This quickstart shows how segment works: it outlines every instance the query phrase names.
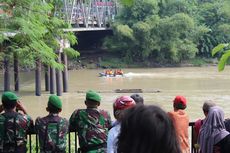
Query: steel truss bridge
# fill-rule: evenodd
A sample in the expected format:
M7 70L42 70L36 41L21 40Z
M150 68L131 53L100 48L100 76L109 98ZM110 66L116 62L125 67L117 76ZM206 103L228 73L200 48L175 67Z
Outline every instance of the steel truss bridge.
M100 30L105 30L109 28L110 27L110 23L113 22L116 15L117 14L118 6L117 0L63 0L64 6L64 8L61 8L62 16L65 20L73 26L73 29L66 30L69 31L81 31ZM59 16L58 13L57 16ZM59 12L61 11L56 11Z

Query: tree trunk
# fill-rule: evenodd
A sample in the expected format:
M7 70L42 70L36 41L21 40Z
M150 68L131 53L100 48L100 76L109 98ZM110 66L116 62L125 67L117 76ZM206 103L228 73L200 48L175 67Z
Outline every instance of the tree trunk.
M10 91L10 68L9 61L8 57L4 57L4 91Z
M19 91L19 66L17 53L14 53L14 79L15 91Z
M36 63L35 78L35 95L37 96L41 96L41 62L39 58L37 61L36 59Z
M66 60L68 60L66 55L63 53L61 53L62 61L64 65L64 70L62 71L63 83L63 92L68 92L68 61Z

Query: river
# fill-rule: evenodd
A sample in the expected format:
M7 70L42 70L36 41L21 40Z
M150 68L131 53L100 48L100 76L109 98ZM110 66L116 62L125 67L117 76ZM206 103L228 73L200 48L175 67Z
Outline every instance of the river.
M203 118L202 105L205 100L211 99L224 109L226 118L230 116L230 67L228 67L222 72L218 72L217 67L184 67L180 68L162 68L124 69L125 77L119 78L104 78L98 77L98 73L103 70L85 70L87 69L79 70L69 71L69 92L60 97L63 102L63 110L60 114L68 119L75 109L84 107L85 92L89 89L93 89L99 91L102 97L101 107L99 108L106 109L112 114L112 103L119 95L129 95L132 93L115 93L114 90L119 89L141 89L145 92L139 93L144 97L145 103L149 105L152 104L160 106L166 111L172 110L172 101L176 95L182 95L186 97L188 102L186 110L188 112L191 122L198 118ZM25 105L28 110L28 112L34 120L38 116L43 116L47 114L45 110L47 103L49 92L42 91L42 96L38 97L34 95L34 72L22 72L20 76L21 89L19 93L20 99ZM3 82L3 75L1 72L0 77L0 81ZM2 92L3 87L3 83L0 88ZM44 90L44 85L42 87Z

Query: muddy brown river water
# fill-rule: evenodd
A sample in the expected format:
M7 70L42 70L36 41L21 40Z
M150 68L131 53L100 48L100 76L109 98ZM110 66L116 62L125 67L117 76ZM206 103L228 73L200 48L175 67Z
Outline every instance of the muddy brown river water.
M201 108L204 100L211 99L224 109L226 118L230 116L230 67L228 67L222 72L218 72L217 67L186 67L182 68L162 68L124 69L125 76L116 78L104 78L98 77L98 73L103 70L79 70L69 71L69 92L64 94L60 97L63 102L63 112L60 114L68 119L73 111L78 108L85 108L84 104L85 92L89 89L93 89L99 91L102 97L101 108L106 109L112 114L112 103L119 95L129 95L132 93L115 93L115 89L142 89L144 93L139 93L144 96L145 104L151 105L150 104L158 105L166 111L170 111L172 108L172 100L177 95L184 95L188 101L187 111L192 122L197 118L203 117L202 110ZM24 72L20 74L21 84L21 89L19 93L20 99L25 105L33 119L34 119L38 116L43 116L47 114L45 110L49 93L44 91L44 84L43 87L42 96L38 97L34 95L34 72ZM1 72L0 77L1 85L0 89L3 90L3 75Z

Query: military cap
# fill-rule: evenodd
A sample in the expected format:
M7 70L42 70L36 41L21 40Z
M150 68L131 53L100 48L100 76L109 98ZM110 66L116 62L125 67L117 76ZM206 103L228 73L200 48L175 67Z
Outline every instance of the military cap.
M88 100L92 100L98 102L102 101L101 100L101 99L100 95L96 92L92 90L88 90L86 94L86 99Z
M49 104L59 109L62 109L62 103L59 97L55 95L50 95L48 102L48 106Z
M4 92L2 96L2 102L6 102L4 103L9 102L16 103L18 99L17 95L15 93L8 91L6 92Z

